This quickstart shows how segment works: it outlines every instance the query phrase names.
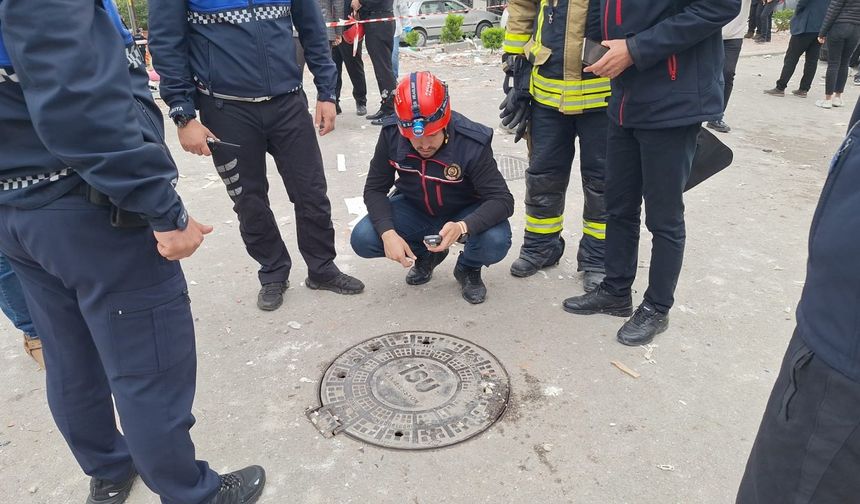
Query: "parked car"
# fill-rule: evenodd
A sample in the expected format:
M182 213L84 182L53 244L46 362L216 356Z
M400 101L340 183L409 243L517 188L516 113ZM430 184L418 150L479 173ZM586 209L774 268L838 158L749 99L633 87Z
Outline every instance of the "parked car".
M462 30L464 35L479 37L483 30L490 27L499 26L500 16L490 12L471 8L456 0L422 0L409 5L409 16L416 16L411 19L411 29L418 34L418 46L424 46L428 39L440 37L447 15L452 12L464 16Z

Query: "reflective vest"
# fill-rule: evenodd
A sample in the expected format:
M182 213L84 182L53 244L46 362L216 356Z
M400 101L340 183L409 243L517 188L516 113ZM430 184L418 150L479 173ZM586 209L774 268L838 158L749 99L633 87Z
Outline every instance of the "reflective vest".
M508 19L503 50L508 53L525 55L533 65L530 87L531 95L536 102L566 114L579 114L588 110L605 108L610 94L610 80L583 73L582 53L586 31L586 23L589 0L508 0Z

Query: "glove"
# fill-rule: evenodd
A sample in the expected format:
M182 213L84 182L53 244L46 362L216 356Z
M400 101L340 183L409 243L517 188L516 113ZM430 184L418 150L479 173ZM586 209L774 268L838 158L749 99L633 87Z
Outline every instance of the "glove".
M525 57L507 53L503 58L503 66L506 75L503 81L503 90L506 96L500 105L502 125L515 131L515 144L522 138L527 128L531 112L531 97L529 89L532 65Z

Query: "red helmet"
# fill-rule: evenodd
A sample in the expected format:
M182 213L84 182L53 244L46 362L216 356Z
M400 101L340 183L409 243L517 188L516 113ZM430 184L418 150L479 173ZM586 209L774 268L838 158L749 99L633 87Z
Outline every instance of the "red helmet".
M364 37L365 30L363 24L353 23L343 30L342 36L345 41L349 44L353 44L357 41L360 42ZM348 18L349 21L356 21L355 17L351 14Z
M450 121L451 113L448 90L446 85L428 71L412 73L400 81L396 91L394 102L400 134L408 138L414 138L433 134L444 129Z

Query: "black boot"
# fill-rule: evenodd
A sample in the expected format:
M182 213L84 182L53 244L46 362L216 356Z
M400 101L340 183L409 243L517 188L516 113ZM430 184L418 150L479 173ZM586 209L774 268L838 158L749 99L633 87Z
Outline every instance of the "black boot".
M330 280L324 282L312 280L309 276L305 281L305 285L312 290L328 290L340 294L349 295L358 294L364 291L365 285L359 280L342 272Z
M564 300L563 305L564 310L571 313L583 315L589 315L599 313L622 317L628 317L632 312L632 296L628 294L627 296L614 296L606 292L604 285L600 284L596 289L581 296L572 297Z
M597 287L602 282L605 277L605 273L601 272L591 271L585 271L583 275L583 284L584 292L588 293L594 291Z
M563 238L559 237L560 244L556 249L543 254L529 254L528 257L522 255L511 264L510 271L511 275L516 277L523 278L531 276L535 274L540 270L547 267L558 265L565 249L565 242Z
M378 111L372 114L366 116L366 119L371 121L380 119L391 114L384 108L386 107L381 107Z
M220 475L221 481L221 485L219 489L212 499L205 504L251 504L256 502L262 494L266 479L264 468L254 465L232 473Z
M258 308L264 311L274 311L282 305L283 301L283 295L289 285L289 281L284 282L273 282L262 285L261 290L259 291L257 303Z
M617 340L624 345L633 346L645 345L651 342L657 334L664 332L668 327L669 319L668 314L657 311L655 307L644 301L637 309L633 316L620 329L617 334Z
M458 263L454 270L454 275L460 284L462 289L462 295L465 300L471 304L479 304L484 302L486 298L486 287L481 278L481 267L475 268L469 268Z
M131 475L124 481L116 483L96 478L92 478L90 482L90 493L85 504L121 504L126 502L134 482L137 477L137 472L133 470Z
M450 253L447 249L442 252L425 254L417 259L415 263L406 276L406 283L410 285L420 285L425 284L431 280L433 271Z

